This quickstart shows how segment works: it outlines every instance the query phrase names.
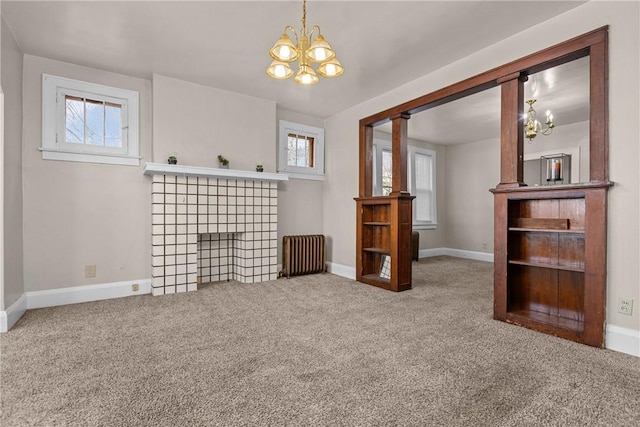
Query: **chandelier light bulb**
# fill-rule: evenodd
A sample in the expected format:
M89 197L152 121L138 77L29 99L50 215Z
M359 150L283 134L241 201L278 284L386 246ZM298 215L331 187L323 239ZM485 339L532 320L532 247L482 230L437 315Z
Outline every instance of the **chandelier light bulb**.
M291 51L289 47L285 45L280 47L278 54L281 58L289 58L291 55Z
M329 76L334 76L336 73L336 66L333 64L327 64L326 68L325 66L326 74Z
M281 64L277 64L279 65L276 65L274 74L278 77L283 78L286 76L286 72L285 67Z

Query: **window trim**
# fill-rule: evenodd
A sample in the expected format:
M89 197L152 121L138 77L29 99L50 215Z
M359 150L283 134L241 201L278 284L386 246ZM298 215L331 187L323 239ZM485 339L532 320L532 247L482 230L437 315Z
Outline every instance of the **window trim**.
M324 167L324 129L316 127L283 120L279 120L278 151L278 172L287 173L290 178L314 180L325 180ZM289 166L287 163L288 133L292 133L314 138L314 147L313 152L314 156L313 163L314 167L303 167Z
M136 166L140 166L139 143L139 93L134 91L45 74L42 74L42 145L40 149L43 160L55 160L83 162ZM63 130L65 126L64 118L65 102L59 102L59 97L66 91L76 94L81 93L84 97L92 99L117 100L123 108L123 134L126 133L126 149L115 150L111 147L88 147L83 144L78 144L78 148L63 142L64 136L58 136Z
M431 208L433 221L416 221L416 206L414 202L412 205L413 230L430 229L437 229L438 224L437 219L437 194L436 171L437 159L435 150L430 149L413 145L408 145L407 148L407 175L408 191L413 195L415 184L415 175L413 171L415 168L415 154L417 153L429 156L431 159L431 181L432 201ZM383 139L374 138L373 143L373 195L382 195L382 178L380 174L382 170L382 151L391 151L391 142Z

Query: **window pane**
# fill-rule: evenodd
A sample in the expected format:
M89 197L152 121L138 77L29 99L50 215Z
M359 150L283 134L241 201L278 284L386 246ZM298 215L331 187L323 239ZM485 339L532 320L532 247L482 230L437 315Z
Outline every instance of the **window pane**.
M106 104L105 117L105 146L121 148L122 146L122 110L121 106L114 104Z
M65 138L67 143L77 143L84 144L84 99L67 96L65 97L66 105L66 112L65 116L66 126Z
M104 136L104 105L102 102L90 100L86 100L86 143L93 145L104 145L103 134Z
M387 196L391 193L392 187L392 155L391 151L383 150L382 153L382 195Z
M295 135L291 135L291 133L288 137L287 158L287 165L292 166L296 166L296 160L297 136Z
M419 221L432 221L432 195L431 172L431 156L417 153L415 155L415 193L416 199L414 200L416 220Z
M306 141L307 142L305 138L299 136L297 140L297 166L303 167L307 166L306 163L306 152L307 154L306 145Z
M314 138L303 135L289 134L288 136L287 159L287 165L299 167L313 167L313 148Z

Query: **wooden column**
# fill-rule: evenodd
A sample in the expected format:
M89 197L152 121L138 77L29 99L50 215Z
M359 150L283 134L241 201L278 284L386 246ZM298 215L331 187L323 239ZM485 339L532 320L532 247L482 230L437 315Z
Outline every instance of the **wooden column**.
M360 124L359 161L359 168L360 172L359 177L359 197L372 197L373 175L373 127L369 125L364 125Z
M516 72L496 80L501 86L501 178L497 188L525 186L523 175L523 151L524 135L523 126L521 125L524 112L524 81L526 81L526 76L522 77L520 72Z
M591 182L608 182L609 178L608 157L608 110L607 106L608 92L608 72L607 37L608 33L606 31L602 33L602 41L591 46L590 51L590 149L589 153L590 157L590 176L589 178Z
M391 117L392 125L392 190L391 195L395 195L408 194L407 175L407 158L408 154L407 147L407 122L411 115L404 113L399 114Z

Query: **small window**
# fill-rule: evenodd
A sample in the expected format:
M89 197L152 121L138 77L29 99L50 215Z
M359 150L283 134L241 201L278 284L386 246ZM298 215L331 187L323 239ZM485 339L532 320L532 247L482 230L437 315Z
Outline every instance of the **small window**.
M138 131L138 96L137 92L47 75L43 75L43 140L42 145L43 159L131 165L139 166Z
M278 165L279 163L278 171L286 173L293 178L324 180L324 129L281 120L279 121Z

